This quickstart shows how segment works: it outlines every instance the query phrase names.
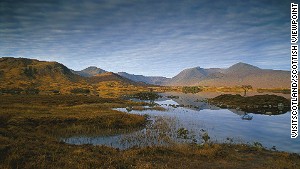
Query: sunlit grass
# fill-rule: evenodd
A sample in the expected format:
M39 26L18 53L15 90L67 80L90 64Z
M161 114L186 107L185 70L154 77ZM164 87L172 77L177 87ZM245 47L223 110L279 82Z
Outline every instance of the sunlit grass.
M97 97L85 96L56 96L0 96L0 168L95 168L297 168L300 164L300 156L282 152L269 151L248 145L220 144L209 143L201 145L200 143L192 144L189 142L182 144L174 144L169 137L177 138L177 134L175 129L169 125L162 119L157 121L153 131L146 131L146 135L140 135L140 140L149 141L153 142L147 147L134 148L122 151L112 148L104 146L82 145L70 145L59 141L58 137L65 136L99 133L106 129L110 129L115 131L124 129L137 128L145 125L145 117L137 115L128 114L114 110L112 108L132 106L144 106L144 103L138 103L117 99L106 99ZM158 142L162 144L158 146L153 144ZM172 143L168 146L163 146L167 143Z

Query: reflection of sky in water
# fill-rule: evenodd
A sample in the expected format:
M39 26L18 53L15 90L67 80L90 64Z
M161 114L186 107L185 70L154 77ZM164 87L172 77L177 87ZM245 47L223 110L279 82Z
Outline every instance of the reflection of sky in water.
M206 109L198 111L181 107L175 108L168 106L164 106L168 110L163 112L154 110L136 111L132 111L129 113L138 114L147 114L153 116L158 116L175 117L179 122L180 127L186 128L195 132L196 136L200 134L200 130L203 129L207 131L213 141L217 141L221 142L226 140L227 137L232 138L236 142L252 143L257 141L263 144L263 146L270 148L275 145L278 150L300 153L300 139L290 139L290 112L280 115L271 116L267 115L251 114L254 118L251 120L242 120L240 116L226 109L214 110ZM90 142L85 142L86 143L111 145L117 147L117 136L107 136L105 137L99 137L88 140L92 138L69 138L69 143L77 143L81 141L84 142L84 139ZM171 100L157 101L160 104L178 104ZM121 108L117 110L125 111L127 110Z
M89 137L77 136L64 139L61 139L64 141L71 144L78 144L76 145L83 144L87 144L100 145L104 145L113 147L123 149L134 146L134 144L126 143L122 143L122 138L125 136L132 135L138 132L141 132L142 130L134 132L133 132L129 134L119 134L107 136L101 136Z

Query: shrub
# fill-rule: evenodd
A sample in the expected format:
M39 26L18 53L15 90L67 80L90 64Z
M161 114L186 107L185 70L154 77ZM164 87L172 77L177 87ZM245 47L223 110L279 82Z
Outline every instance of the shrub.
M61 92L58 90L53 90L51 91L55 94L59 94Z
M89 94L90 92L90 90L89 89L79 88L73 88L75 89L71 89L70 92L76 94Z
M40 90L39 92L39 89L31 88L29 88L25 90L25 93L28 94L39 94Z
M201 91L203 90L198 87L199 86L194 86L188 87L190 86L185 86L182 88L182 92L185 93L197 93Z
M36 68L32 68L30 65L28 68L27 66L24 70L24 74L28 77L31 78L35 78L35 74L37 73L37 69Z
M161 96L156 93L152 92L142 92L135 94L131 97L136 98L142 100L154 100L160 98Z
M1 90L0 88L0 93L7 94L22 94L20 93L24 90L20 88L2 88Z

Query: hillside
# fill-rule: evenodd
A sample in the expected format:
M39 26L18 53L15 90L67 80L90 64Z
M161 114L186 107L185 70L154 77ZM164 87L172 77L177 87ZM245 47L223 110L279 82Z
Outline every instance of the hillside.
M60 93L69 93L73 91L78 93L87 92L91 94L95 94L100 93L101 90L112 90L112 89L110 84L115 84L114 87L118 89L117 93L123 90L133 90L144 90L147 85L141 82L135 82L111 72L103 72L104 70L94 67L90 67L81 71L89 75L85 77L72 73L74 72L62 64L55 62L39 61L39 60L23 58L10 58L6 57L4 58L0 58L0 93L14 93L16 94L22 92L32 91L36 93L38 91L42 91L47 93L51 92Z
M94 76L88 78L88 82L93 83L91 84L97 83L109 81L115 81L129 84L133 85L137 85L137 86L141 85L142 86L146 86L146 84L142 82L136 82L129 79L123 77L119 75L112 72L107 72L99 74L98 74Z
M118 72L117 74L121 76L136 82L143 82L149 84L157 85L161 85L168 82L169 78L164 77L160 76L149 76L137 75L131 74L124 72Z
M121 97L125 95L131 94L135 92L142 91L148 91L148 85L142 82L135 82L119 75L111 72L107 72L105 73L100 74L87 78L88 82L92 85L95 86L96 91L103 97L109 98L112 97Z
M226 69L216 68L212 68L208 69L197 67L186 69L182 71L177 75L172 78L168 78L157 76L148 76L129 74L125 72L114 73L92 66L80 71L74 71L59 63L55 62L38 61L33 59L3 57L5 58L0 58L0 88L6 88L10 89L15 88L19 88L23 89L34 88L41 90L54 90L67 91L75 87L94 89L96 84L102 82L113 81L128 85L139 86L147 86L146 84L162 85L167 86L193 86L197 85L215 87L220 87L225 86L230 87L244 85L251 85L255 88L289 88L290 75L289 71L262 69L252 65L241 62L233 65Z
M54 62L38 61L38 60L22 58L11 58L5 57L0 59L0 71L1 77L0 75L1 88L19 88L23 89L28 88L36 88L40 90L59 90L64 88L68 88L75 85L76 86L82 84L80 83L85 83L85 79L79 76L72 73L70 69L60 63Z
M205 69L197 67L196 68L186 69L182 71L177 75L171 79L168 83L164 83L167 87L168 85L173 86L191 86L196 85L217 87L226 86L230 87L234 86L238 86L248 84L246 85L251 85L255 88L290 88L289 80L290 82L290 72L288 71L261 69L255 66L248 64L242 62L235 64L230 67L226 69L213 68L211 69Z
M166 84L169 85L173 86L180 85L193 85L199 82L199 80L205 79L210 73L208 72L204 69L199 67L194 67L196 68L192 68L186 69L182 71L177 75L170 79Z
M72 73L85 77L90 77L103 73L108 72L104 70L94 66L91 66L87 68L80 71L76 71L72 70Z

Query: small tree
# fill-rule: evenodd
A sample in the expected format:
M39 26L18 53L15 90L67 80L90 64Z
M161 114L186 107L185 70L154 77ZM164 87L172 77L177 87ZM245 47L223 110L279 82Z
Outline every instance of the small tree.
M204 142L204 144L208 143L208 142L210 139L210 137L207 132L205 132L202 134L202 138Z
M28 66L30 67L26 67L24 70L24 74L28 77L31 78L35 78L35 74L37 73L37 69L32 67L33 66Z
M244 90L244 96L246 96L246 92L251 89L252 89L252 86L250 85L242 85L242 89Z
M71 89L70 92L76 94L89 94L90 92L90 90L89 89L81 88L73 88L75 89Z
M199 92L202 90L197 86L185 86L183 87L182 88L182 92L185 93L193 93L194 94Z

